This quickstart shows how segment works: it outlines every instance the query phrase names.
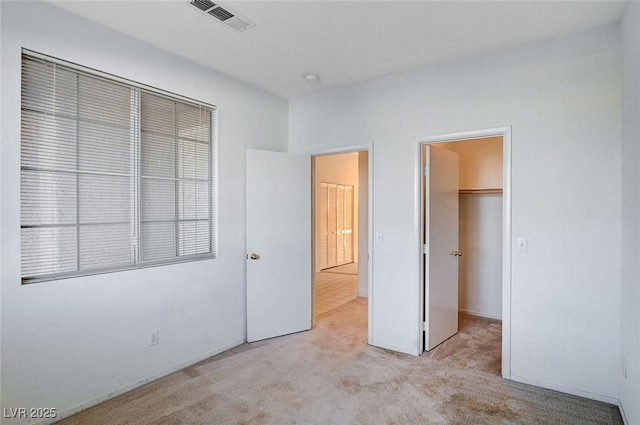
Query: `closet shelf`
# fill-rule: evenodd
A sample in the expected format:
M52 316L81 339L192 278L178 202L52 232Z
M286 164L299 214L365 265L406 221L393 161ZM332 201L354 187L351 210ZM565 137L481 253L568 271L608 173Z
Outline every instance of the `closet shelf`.
M459 194L502 194L504 189L500 188L467 188L465 189L461 189L459 190Z

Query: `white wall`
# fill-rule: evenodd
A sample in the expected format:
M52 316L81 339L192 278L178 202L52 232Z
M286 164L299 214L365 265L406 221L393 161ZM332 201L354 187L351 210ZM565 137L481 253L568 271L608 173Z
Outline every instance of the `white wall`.
M623 193L622 232L622 356L626 363L627 377L622 380L621 393L621 403L629 424L640 424L640 250L640 96L640 3L629 1L622 24L623 44L623 140L622 148L623 160L622 193Z
M373 243L372 341L375 345L415 354L419 352L420 295L419 278L419 238L418 143L419 137L466 130L512 125L513 236L529 238L528 253L513 252L512 287L511 376L517 379L610 401L618 396L620 368L621 142L621 59L619 27L612 26L585 33L434 66L294 100L290 104L290 150L301 152L373 142L373 231L384 234L383 243Z
M314 188L316 196L315 205L315 217L316 221L315 230L315 271L320 272L322 263L320 257L321 252L319 243L320 239L320 218L322 213L320 209L320 183L328 183L350 185L354 187L353 233L352 237L353 243L353 261L357 262L358 257L359 199L359 185L358 154L347 153L314 157Z
M2 407L54 407L66 412L155 376L240 343L245 340L245 148L286 150L288 134L288 102L236 81L41 2L2 2L1 42L2 60L1 205L2 377ZM20 193L20 47L27 48L217 105L219 109L219 259L20 286ZM159 328L160 345L148 347L148 333Z

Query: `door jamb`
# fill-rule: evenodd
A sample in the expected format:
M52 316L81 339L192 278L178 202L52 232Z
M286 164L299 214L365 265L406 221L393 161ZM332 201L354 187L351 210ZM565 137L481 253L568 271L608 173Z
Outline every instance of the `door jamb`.
M511 246L512 220L512 189L511 172L512 168L511 155L511 126L449 133L417 138L418 150L415 195L417 201L416 232L421 235L424 230L423 209L424 202L423 189L423 173L422 146L430 144L463 141L467 139L474 139L503 136L503 236L502 263L502 378L511 379L511 303L512 284L511 280L512 252ZM423 326L425 310L424 259L422 252L422 237L418 237L419 244L418 248L420 269L419 274L419 318L418 353L424 353L424 335Z
M310 152L312 158L322 156L358 152L368 152L368 203L367 207L368 221L367 237L368 243L368 262L367 266L368 276L368 321L368 344L373 344L373 298L374 294L373 281L373 207L373 143L354 145L349 146L321 149ZM312 190L312 257L311 261L312 265L312 273L315 274L315 185L313 185L315 174L315 167L312 160L312 174L311 178ZM312 327L315 326L315 276L312 274ZM360 254L360 246L358 251Z

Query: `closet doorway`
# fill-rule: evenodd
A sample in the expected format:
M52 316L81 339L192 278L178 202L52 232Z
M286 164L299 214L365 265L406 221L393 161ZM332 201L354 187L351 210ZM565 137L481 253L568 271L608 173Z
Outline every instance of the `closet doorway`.
M430 358L447 360L505 377L509 377L510 262L510 131L504 129L496 134L480 134L476 137L441 137L420 145L421 163L421 287L423 291L423 349Z
M314 156L312 164L313 170L313 258L314 284L313 299L314 323L328 315L339 316L342 310L353 309L349 313L363 316L363 325L366 330L368 282L368 219L369 163L368 150Z

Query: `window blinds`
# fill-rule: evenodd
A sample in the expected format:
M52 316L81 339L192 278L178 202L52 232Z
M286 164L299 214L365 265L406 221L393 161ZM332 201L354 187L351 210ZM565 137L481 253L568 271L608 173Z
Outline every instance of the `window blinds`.
M114 81L37 57L24 54L22 62L21 186L21 249L23 282L45 280L204 257L209 258L215 255L213 162L215 150L214 137L214 109L192 104L118 81Z
M210 160L211 154L211 112L202 108L177 102L159 96L142 92L141 97L141 237L141 259L153 260L176 256L210 253L211 247L211 206L209 200L211 196Z

